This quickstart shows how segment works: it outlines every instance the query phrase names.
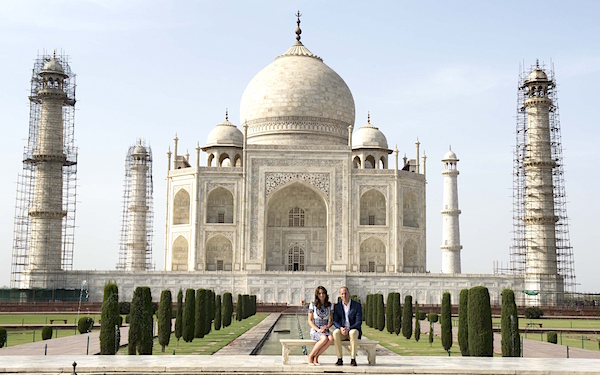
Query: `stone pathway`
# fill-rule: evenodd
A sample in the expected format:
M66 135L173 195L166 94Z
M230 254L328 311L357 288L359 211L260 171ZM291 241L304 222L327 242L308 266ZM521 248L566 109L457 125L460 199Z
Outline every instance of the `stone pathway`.
M272 313L256 325L234 340L227 346L215 353L215 355L250 355L253 351L271 330L281 315L280 313Z

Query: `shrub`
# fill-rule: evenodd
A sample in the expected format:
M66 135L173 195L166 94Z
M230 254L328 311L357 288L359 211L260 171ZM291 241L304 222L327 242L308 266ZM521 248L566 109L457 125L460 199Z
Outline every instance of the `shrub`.
M0 327L0 348L4 347L6 345L7 337L7 333L5 328L4 327Z
M400 333L401 329L402 314L402 310L400 304L400 294L398 293L394 293L393 298L393 332L397 335Z
M233 311L232 297L231 293L227 292L223 294L223 310L222 323L223 327L228 327L231 323Z
M485 357L491 357L493 354L493 337L490 298L488 288L481 286L477 286L469 289L468 304L468 344L470 356Z
M177 308L176 313L175 332L175 336L178 342L181 337L183 333L183 293L181 287L180 289L177 296Z
M429 339L429 341L431 347L434 340L433 327L433 322L430 321Z
M241 321L243 318L242 303L243 305L243 296L240 294L238 294L238 297L236 307L236 319L237 321Z
M42 329L42 338L43 340L47 340L52 338L53 331L51 326L44 326Z
M387 298L386 309L385 313L386 317L386 326L387 330L390 334L393 333L394 328L393 317L393 292L389 292Z
M131 320L129 334L128 354L133 355L137 353L143 355L148 355L152 354L153 338L153 306L150 287L137 287L134 292L131 307Z
M119 328L119 316L120 308L118 300L118 288L116 283L109 281L104 288L104 292L103 301L101 309L101 321L102 323L100 329L100 354L105 355L114 355L118 350L120 343L116 341L117 335L120 335Z
M165 353L165 346L169 345L172 329L172 296L170 290L163 290L161 294L158 313L158 340L161 347L161 351Z
M524 309L523 313L526 318L531 319L539 319L542 315L543 317L543 311L538 307L529 307Z
M418 320L421 320L422 321L426 319L427 315L424 311L419 311L417 315L418 315Z
M383 295L379 293L380 294L376 294L377 302L377 312L376 310L377 318L377 324L376 328L380 331L384 331L383 330L385 327L385 309L384 304Z
M420 316L420 312L418 308L418 303L419 302L415 301L415 340L418 342L420 339L420 319L418 319L418 316Z
M194 338L203 338L205 334L205 329L207 309L207 297L208 291L204 289L199 289L196 291L196 295L195 304L196 302L195 311L195 323Z
M430 323L434 323L438 322L439 317L437 313L433 312L430 312L427 318Z
M468 341L468 289L464 289L460 291L459 302L459 316L458 339L459 345L462 356L469 356Z
M446 292L442 295L441 318L441 322L440 320L441 328L441 337L442 345L445 351L447 351L451 348L453 339L452 334L451 308L451 297L450 293Z
M129 315L130 313L130 302L119 302L119 314L122 315Z
M412 320L413 315L412 306L412 296L408 295L404 297L405 299L402 316L402 334L406 339L410 339L412 336L412 331L413 327Z
M518 326L518 319L517 310L514 293L511 289L504 289L502 293L501 322L501 341L502 357L520 357L520 338Z
M195 293L194 289L188 288L186 290L185 303L183 313L183 338L185 342L192 342L194 337L195 325Z
M120 314L117 319L118 327L122 327L123 323L123 318Z
M557 339L557 332L555 331L549 331L547 334L547 342L555 344L557 344L558 340Z
M356 301L360 303L361 302L359 297L358 296L353 294L354 295L351 295L350 299L354 301Z
M126 314L125 320L126 324L130 324L131 317L129 313L127 316Z
M94 324L94 320L90 317L81 317L78 322L78 330L80 334L91 332Z
M215 310L214 327L216 331L220 330L221 326L221 296L216 294L215 299Z

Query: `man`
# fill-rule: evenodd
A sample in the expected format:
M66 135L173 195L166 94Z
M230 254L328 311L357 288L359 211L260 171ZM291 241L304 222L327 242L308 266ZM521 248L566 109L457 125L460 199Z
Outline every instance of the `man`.
M350 299L350 292L346 286L342 286L340 289L341 302L334 305L333 324L336 328L333 332L334 343L338 359L335 366L343 365L343 357L341 340L350 340L351 366L356 366L357 342L362 336L361 323L362 325L362 307L360 303Z

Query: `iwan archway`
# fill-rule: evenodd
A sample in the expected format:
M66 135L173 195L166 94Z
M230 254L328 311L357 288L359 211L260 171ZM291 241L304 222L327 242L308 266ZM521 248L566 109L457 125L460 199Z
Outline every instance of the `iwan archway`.
M327 206L324 196L312 187L300 181L296 181L283 186L272 193L267 202L265 250L265 265L267 271L327 271L328 251L328 243Z

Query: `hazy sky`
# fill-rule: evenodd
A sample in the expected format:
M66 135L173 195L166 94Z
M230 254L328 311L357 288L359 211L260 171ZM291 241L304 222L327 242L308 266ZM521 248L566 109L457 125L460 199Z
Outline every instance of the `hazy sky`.
M599 176L595 167L599 157L598 92L600 85L600 2L506 1L391 1L387 2L345 1L0 1L0 70L4 76L0 94L1 154L0 175L0 255L4 269L0 274L0 285L9 285L17 177L28 132L30 77L36 54L56 49L70 55L72 70L78 75L75 135L79 153L74 269L114 269L118 259L125 157L128 147L141 137L151 144L154 155L154 229L153 256L157 270L164 267L166 153L177 131L180 154L204 144L210 130L224 119L225 108L229 108L229 119L239 126L239 105L242 93L253 76L294 43L295 11L302 11L302 42L343 78L352 91L356 106L356 129L366 123L367 111L371 112L371 123L385 132L389 145L414 158L416 137L427 154L427 269L435 274L441 271L442 158L450 143L459 158L459 199L463 273L492 273L494 259L508 264L512 225L512 172L518 73L520 64L553 63L558 84L568 209L578 291L599 292L597 234L600 225Z

